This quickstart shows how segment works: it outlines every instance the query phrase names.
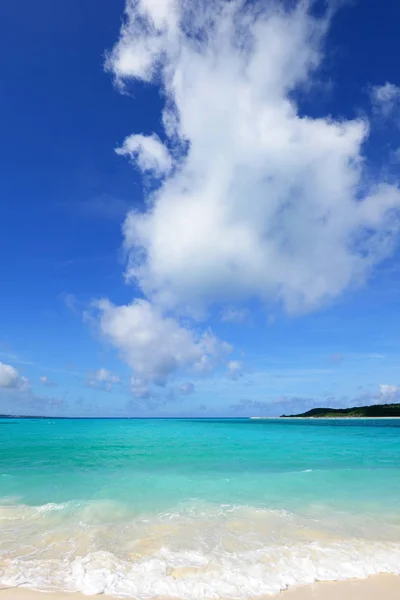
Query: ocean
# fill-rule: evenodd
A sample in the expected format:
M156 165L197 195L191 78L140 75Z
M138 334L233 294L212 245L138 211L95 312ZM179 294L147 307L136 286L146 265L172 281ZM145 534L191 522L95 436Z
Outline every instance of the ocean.
M286 588L315 581L366 577L376 573L400 573L400 420L256 420L234 419L172 420L102 420L0 419L0 586L24 586L42 590L61 590L144 599L162 596L192 599L247 598L276 593Z

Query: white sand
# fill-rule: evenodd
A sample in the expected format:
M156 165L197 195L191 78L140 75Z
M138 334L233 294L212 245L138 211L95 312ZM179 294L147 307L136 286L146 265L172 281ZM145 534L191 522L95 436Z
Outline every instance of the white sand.
M308 586L293 588L282 593L278 596L265 596L262 600L272 600L277 597L281 600L400 600L400 576L384 575L378 575L365 580L354 580L339 582L318 583ZM82 600L89 597L74 593L42 592L34 591L23 588L0 588L0 600ZM153 600L172 600L172 597L158 597ZM106 600L106 595L101 598ZM189 597L183 600L190 600ZM256 600L261 600L260 596Z

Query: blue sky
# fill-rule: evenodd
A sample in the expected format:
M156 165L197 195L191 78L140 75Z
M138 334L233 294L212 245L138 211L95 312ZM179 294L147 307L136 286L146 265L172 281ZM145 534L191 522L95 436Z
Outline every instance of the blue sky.
M400 353L398 346L400 261L398 245L400 140L399 5L391 0L344 2L329 13L314 3L307 9L282 8L282 4L248 3L229 12L224 1L199 3L196 15L185 13L177 0L131 2L23 0L19 3L3 2L0 8L1 81L0 276L0 412L20 414L162 416L279 414L325 404L337 406L398 400Z

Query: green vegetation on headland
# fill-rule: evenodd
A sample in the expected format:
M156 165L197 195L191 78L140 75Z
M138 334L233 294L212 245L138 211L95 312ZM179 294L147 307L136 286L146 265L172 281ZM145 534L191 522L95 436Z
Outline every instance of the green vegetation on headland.
M282 418L300 417L303 418L338 418L342 417L351 418L370 417L368 418L393 417L400 417L400 404L385 404L379 405L353 407L344 409L324 408L314 408L304 413L291 415L282 415Z

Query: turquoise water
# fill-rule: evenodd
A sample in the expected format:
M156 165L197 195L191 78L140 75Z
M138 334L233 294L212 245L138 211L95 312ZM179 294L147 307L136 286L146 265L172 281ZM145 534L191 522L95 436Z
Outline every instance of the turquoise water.
M400 420L338 420L316 421L288 420L43 420L0 420L0 582L7 585L22 585L43 589L61 589L144 598L160 595L196 598L241 598L276 592L289 586L321 579L359 578L377 572L400 572Z

